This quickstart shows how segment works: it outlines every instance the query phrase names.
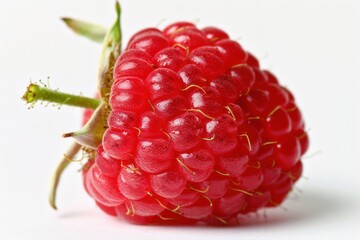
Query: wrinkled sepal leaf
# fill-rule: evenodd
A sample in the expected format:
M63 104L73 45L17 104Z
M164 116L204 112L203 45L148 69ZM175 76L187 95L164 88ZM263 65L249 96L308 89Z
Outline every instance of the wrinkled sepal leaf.
M77 143L73 143L69 148L65 154L64 154L54 172L51 180L49 196L49 202L51 206L54 210L57 210L56 199L57 191L59 182L63 172L67 168L70 163L72 163L68 160L71 159L81 150L82 146Z
M107 129L107 113L108 111L105 104L101 104L95 111L90 119L84 127L80 130L76 132L74 132L63 134L63 137L70 137L74 138L77 143L88 148L96 150L101 143L102 142L102 138L106 129Z
M107 29L105 27L95 24L87 22L80 20L69 18L62 18L62 19L67 26L77 34L96 42L101 43L103 42L107 33Z
M103 43L103 47L100 59L99 66L99 81L98 86L101 97L105 102L108 102L108 98L111 88L113 81L113 73L112 73L116 60L121 54L121 46L122 36L120 22L121 12L121 8L119 2L116 2L116 20L115 22L108 32L105 38Z

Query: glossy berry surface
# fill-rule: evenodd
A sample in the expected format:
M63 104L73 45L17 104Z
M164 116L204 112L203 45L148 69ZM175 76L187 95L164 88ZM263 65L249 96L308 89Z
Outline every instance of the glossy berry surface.
M282 203L302 173L301 157L307 150L309 143L301 114L290 91L281 85L273 74L260 68L258 60L244 49L238 42L229 39L228 34L218 28L210 27L199 29L191 23L179 22L166 27L163 31L153 28L145 29L135 34L130 40L126 49L118 59L113 72L114 81L109 100L111 110L108 120L108 128L98 149L95 159L84 172L84 181L86 189L102 210L111 215L118 216L136 224L191 224L200 222L220 224L238 222L238 217L263 208L277 206Z

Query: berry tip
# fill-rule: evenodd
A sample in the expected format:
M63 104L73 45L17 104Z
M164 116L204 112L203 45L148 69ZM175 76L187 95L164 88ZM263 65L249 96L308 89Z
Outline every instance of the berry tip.
M75 136L75 133L73 132L69 133L64 133L62 136L63 138L67 138Z
M57 210L58 210L56 205L55 204L54 200L53 202L52 199L49 199L50 207L51 205L52 209L56 211Z

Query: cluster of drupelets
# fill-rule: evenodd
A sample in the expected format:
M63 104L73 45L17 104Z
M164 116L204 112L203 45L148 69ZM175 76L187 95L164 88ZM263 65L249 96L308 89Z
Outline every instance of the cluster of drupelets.
M89 161L88 168L84 169L84 183L88 192L105 212L138 223L164 222L169 223L190 223L202 221L209 223L231 223L239 221L237 217L263 208L276 206L283 202L302 172L301 156L306 152L309 143L301 114L290 91L279 84L276 78L270 72L261 70L256 58L244 50L237 42L230 40L228 35L220 29L210 27L200 30L190 23L181 22L169 26L163 31L153 28L144 30L134 35L130 40L127 48L118 59L113 72L114 80L109 98L111 110L108 120L108 126L94 161Z

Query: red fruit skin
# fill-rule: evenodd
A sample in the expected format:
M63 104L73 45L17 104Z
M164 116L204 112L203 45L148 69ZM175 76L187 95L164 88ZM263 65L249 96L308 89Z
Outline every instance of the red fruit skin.
M163 34L168 37L169 37L177 32L182 29L191 27L195 28L195 25L193 23L187 22L177 22L168 26L163 30Z
M151 29L144 30L137 33L130 40L127 49L139 49L144 51L148 53L152 56L158 52L160 50L168 46L169 44L168 39L165 37L163 35L159 30L151 28Z
M214 43L220 41L224 39L229 39L229 35L227 33L220 29L215 27L207 27L202 29L202 30L206 35L206 36L210 41Z
M176 48L170 47L162 50L157 53L154 57L155 62L156 66L170 69L176 71L178 71L186 62L186 56L183 51L181 51Z
M109 215L112 216L116 217L117 215L117 213L115 207L109 207L104 205L99 202L96 202L96 205L103 211Z
M266 207L274 207L280 205L302 175L303 167L301 159L309 147L309 137L306 132L303 118L291 92L280 84L278 79L270 72L260 68L259 61L238 43L231 40L226 32L213 26L200 29L190 22L179 22L168 26L163 31L153 28L142 30L131 38L127 47L116 62L113 73L114 81L109 98L111 108L107 122L109 127L104 134L102 143L98 148L94 161L89 161L83 172L85 189L104 212L135 224L156 224L175 225L204 223L210 225L239 224L239 217ZM84 123L88 120L93 111L85 111Z
M247 57L247 53L243 50L239 43L236 42L231 40L225 39L217 42L216 43L217 48L223 57L223 58L225 62L228 67L232 67L238 65L238 64L242 64L246 61Z
M200 30L191 26L186 26L188 27L182 27L173 32L169 38L170 46L177 47L181 49L187 49L191 51L199 47L204 46L209 44L209 41L204 33Z

